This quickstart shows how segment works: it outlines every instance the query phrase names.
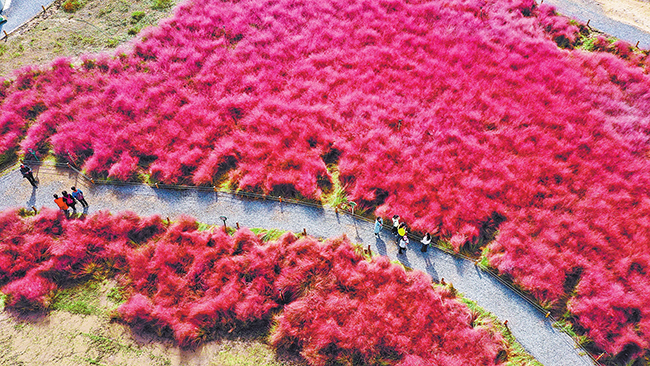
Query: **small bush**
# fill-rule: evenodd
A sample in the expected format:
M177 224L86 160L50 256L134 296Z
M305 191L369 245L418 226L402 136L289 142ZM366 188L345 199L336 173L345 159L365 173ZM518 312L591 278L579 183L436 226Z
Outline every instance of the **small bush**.
M134 11L131 15L131 17L132 21L136 23L140 21L146 15L144 11Z
M159 10L167 9L173 5L174 0L154 0L152 5L152 9Z
M83 3L79 0L66 0L62 5L64 11L69 13L73 13L80 9L82 7Z

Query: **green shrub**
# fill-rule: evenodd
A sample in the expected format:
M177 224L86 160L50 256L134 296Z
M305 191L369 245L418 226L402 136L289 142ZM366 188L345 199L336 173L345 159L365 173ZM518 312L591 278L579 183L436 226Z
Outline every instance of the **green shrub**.
M111 38L106 41L106 45L110 48L114 48L118 46L120 42L120 40L115 38Z
M168 8L172 6L173 4L173 0L153 0L152 9L159 10L163 10Z
M132 27L126 32L130 35L135 35L139 33L141 29L140 27Z
M131 16L133 22L136 23L140 21L146 15L144 11L134 11Z

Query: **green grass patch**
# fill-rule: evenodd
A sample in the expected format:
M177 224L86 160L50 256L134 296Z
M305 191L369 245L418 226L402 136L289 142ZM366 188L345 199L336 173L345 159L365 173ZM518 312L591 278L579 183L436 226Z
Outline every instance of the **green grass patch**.
M92 278L91 280L57 291L52 301L51 310L60 310L81 315L107 315L121 304L127 300L122 288L118 286L112 286L109 280ZM114 305L108 304L104 305L100 304L103 297L110 301Z
M107 294L107 299L111 301L117 305L121 305L122 303L126 302L127 298L126 294L121 287L118 286L110 288Z
M136 35L141 31L141 27L136 27L138 26L130 28L127 32L127 34L132 35Z
M597 39L597 38L590 36L586 36L582 35L580 39L579 45L577 48L590 52L592 52L595 48L595 43Z
M217 225L205 224L207 223L198 222L198 226L197 230L200 231L207 231L211 229Z
M263 242L267 242L276 240L288 231L273 229L272 229L250 228L252 229L249 229L254 233L259 237L260 237Z
M6 302L7 295L4 295L6 294L0 292L0 311L4 310L4 309Z
M59 290L54 297L51 307L52 310L63 310L74 314L87 315L101 315L103 312L99 305L100 291L100 283L96 281L89 281L73 287Z
M34 210L21 207L20 209L19 207L18 214L19 216L24 218L26 217L35 216L35 214L36 214Z
M489 259L488 261L487 255L489 252L487 246L482 248L482 251L478 261L478 265L481 267L486 268L490 268Z
M455 251L453 247L449 241L445 240L440 240L437 242L437 246L443 249L451 252L454 253Z
M322 199L323 204L332 207L340 207L342 208L348 204L349 200L346 194L346 187L341 184L340 179L340 174L337 167L331 163L327 168L332 178L332 191L327 193L323 192Z
M593 345L593 341L589 337L585 335L581 335L576 332L573 326L567 318L572 314L568 313L563 316L564 319L557 320L552 326L559 329L573 338L577 344L578 344L582 347L588 348Z
M130 40L144 28L158 24L161 19L169 17L177 0L130 0L62 0L59 7L49 8L47 17L38 17L27 23L25 31L18 34L14 34L0 45L0 74L12 78L12 71L26 65L47 65L55 58L65 56L75 59L82 54L95 54L113 48Z

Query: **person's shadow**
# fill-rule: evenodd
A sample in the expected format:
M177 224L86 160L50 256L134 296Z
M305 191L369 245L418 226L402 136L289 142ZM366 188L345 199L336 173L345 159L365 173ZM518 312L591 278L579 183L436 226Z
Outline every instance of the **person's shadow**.
M426 272L431 276L433 281L435 282L439 282L439 276L428 255L426 254L422 254L424 255L425 265Z
M387 250L385 241L380 237L376 237L376 244L377 250L380 255L386 256L387 254Z
M36 204L36 193L37 187L33 187L32 185L32 192L30 197L26 204L28 208L34 207Z

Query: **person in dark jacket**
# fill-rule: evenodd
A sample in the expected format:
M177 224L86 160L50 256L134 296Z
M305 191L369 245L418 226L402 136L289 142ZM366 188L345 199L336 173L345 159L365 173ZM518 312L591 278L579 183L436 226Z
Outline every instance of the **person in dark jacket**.
M28 167L23 164L21 164L20 169L21 175L22 173L23 178L25 178L30 182L33 187L37 187L37 184L32 172L31 168Z
M76 203L75 199L71 195L66 192L68 191L62 191L62 195L65 203L66 203L68 207L72 208L73 212L76 212Z
M85 199L82 191L73 186L71 189L72 190L71 194L73 197L75 199L81 203L84 208L89 206Z

